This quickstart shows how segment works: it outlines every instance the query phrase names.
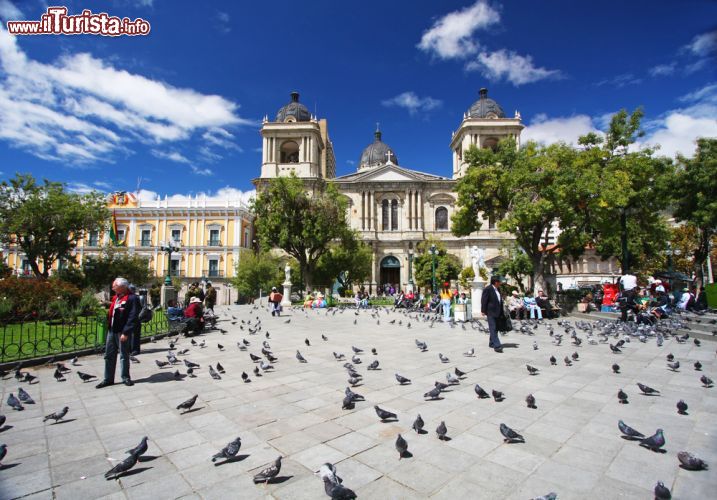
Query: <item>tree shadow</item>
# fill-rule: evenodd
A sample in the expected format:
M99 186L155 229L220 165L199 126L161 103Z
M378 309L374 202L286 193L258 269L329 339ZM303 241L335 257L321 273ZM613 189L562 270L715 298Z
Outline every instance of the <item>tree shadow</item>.
M242 461L250 456L247 454L241 454L243 455L238 455L225 460L220 462L215 463L214 466L217 467L223 465Z

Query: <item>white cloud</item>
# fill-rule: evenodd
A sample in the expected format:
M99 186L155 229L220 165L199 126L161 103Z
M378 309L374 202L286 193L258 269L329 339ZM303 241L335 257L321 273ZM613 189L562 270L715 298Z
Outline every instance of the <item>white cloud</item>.
M419 112L427 112L436 109L442 105L442 101L431 97L419 97L414 91L407 91L388 99L382 101L382 105L386 107L399 107L407 109L409 114L413 115Z
M176 151L169 151L151 150L152 155L158 158L167 160L179 163L189 164L193 163L190 160L180 153Z
M625 74L620 74L613 77L604 79L599 81L593 85L598 86L610 85L615 87L620 88L624 87L628 85L634 85L642 83L642 79L637 77L631 73L623 73Z
M661 76L667 76L671 75L675 72L676 68L676 64L677 63L673 62L668 64L663 64L657 65L649 69L649 74L654 77Z
M693 54L699 56L706 56L717 51L717 30L711 32L705 33L695 36L691 42L685 47Z
M562 117L548 118L544 113L536 116L529 126L526 127L521 134L521 141L524 142L531 140L545 144L550 144L558 142L564 142L572 144L577 144L577 138L590 132L601 133L595 126L594 120L590 116L582 114L568 117Z
M8 0L0 0L0 19L5 21L10 20L19 20L24 19L23 13L14 5L12 1Z
M535 67L531 56L522 56L514 52L502 49L492 53L484 52L480 53L474 61L469 62L466 66L467 71L480 71L483 75L492 80L500 80L504 79L517 86L545 79L558 79L563 77L559 70L551 70L540 67Z
M231 31L230 21L231 21L229 14L221 11L217 11L216 16L217 28L221 33L226 34Z
M116 154L130 154L132 142L156 145L188 140L208 132L212 138L220 138L213 145L230 149L232 135L226 128L253 125L257 122L238 117L238 105L220 96L202 94L192 89L175 87L167 83L116 68L109 63L85 53L67 55L50 64L30 59L19 46L17 37L10 36L4 28L0 28L0 138L41 158L79 165L108 161L112 162Z
M70 182L66 184L67 191L78 194L87 194L98 190L85 183L81 182Z
M422 50L443 59L464 59L477 52L479 45L477 40L472 39L472 35L479 29L483 29L500 21L500 14L484 0L479 0L474 4L461 10L450 12L436 21L431 28L424 33L417 47Z
M233 202L239 202L247 204L256 196L256 190L244 191L227 186L219 189L215 192L199 192L195 194L177 194L160 196L157 192L143 189L137 193L137 197L142 201L155 201L159 199L166 199L170 202L181 203L196 199L203 200L210 202L222 202L226 201Z
M192 173L196 175L209 176L213 175L213 171L209 168L201 168L194 165L189 166L191 167Z

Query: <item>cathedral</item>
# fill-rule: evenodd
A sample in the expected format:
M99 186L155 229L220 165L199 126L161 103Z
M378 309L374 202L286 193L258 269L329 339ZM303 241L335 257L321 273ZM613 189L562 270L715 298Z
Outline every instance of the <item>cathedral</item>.
M326 120L314 117L300 101L298 93L293 92L289 103L279 109L273 122L265 115L261 130L263 145L261 176L253 181L258 188L272 178L294 174L305 182L308 188L319 179L334 183L348 201L349 223L373 250L371 278L363 286L372 293L387 283L403 289L412 288L412 261L417 243L429 239L442 240L449 253L456 255L466 267L471 265L470 248L476 246L483 250L487 269L496 269L502 258L501 249L512 240L512 235L498 231L493 221L485 220L481 230L466 237L455 237L451 231L451 217L456 209L456 183L465 173L468 166L463 159L465 150L474 145L481 148L494 147L501 138L512 137L519 146L523 126L519 112L508 118L501 106L488 96L488 89L482 88L477 99L464 114L450 141L452 172L445 177L414 170L400 164L398 154L384 140L380 130L375 131L373 140L361 153L356 172L336 177L335 158Z

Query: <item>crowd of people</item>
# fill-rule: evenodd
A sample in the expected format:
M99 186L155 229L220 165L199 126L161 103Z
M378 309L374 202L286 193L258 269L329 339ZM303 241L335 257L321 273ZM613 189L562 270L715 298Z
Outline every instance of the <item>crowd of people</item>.
M653 324L659 320L673 315L688 311L698 313L706 311L708 307L704 286L698 290L696 286L682 288L674 291L670 290L669 284L657 279L650 278L646 285L640 286L636 277L630 274L625 274L620 279L620 292L617 298L617 303L621 313L621 321L633 320L643 324Z
M553 306L549 298L542 289L540 289L535 297L529 290L522 296L517 290L513 290L508 301L508 307L511 317L515 319L533 319L542 320L544 317L543 311L545 311L545 319L553 319L557 313L557 308Z

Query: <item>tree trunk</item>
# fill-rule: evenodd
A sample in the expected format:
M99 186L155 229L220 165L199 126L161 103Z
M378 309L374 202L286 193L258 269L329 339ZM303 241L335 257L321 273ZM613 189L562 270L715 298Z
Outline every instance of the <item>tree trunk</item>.
M533 272L531 276L530 283L530 289L535 296L537 294L537 290L541 289L545 290L544 263L543 256L540 254L532 257L533 268Z

